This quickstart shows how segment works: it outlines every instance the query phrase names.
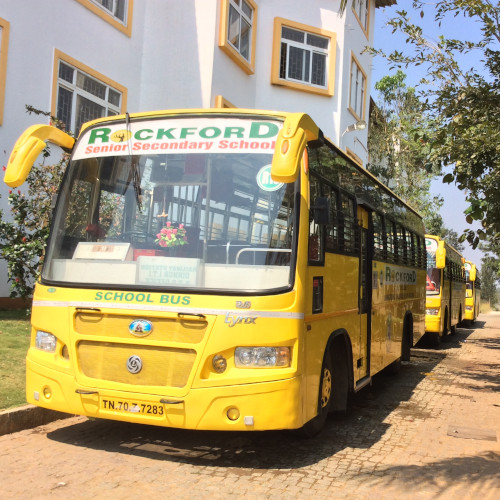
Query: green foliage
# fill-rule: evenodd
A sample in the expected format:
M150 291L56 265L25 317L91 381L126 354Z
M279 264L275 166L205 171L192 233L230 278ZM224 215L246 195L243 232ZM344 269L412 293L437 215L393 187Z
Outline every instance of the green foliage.
M415 89L405 85L406 74L400 70L394 75L384 77L374 85L380 96L376 106L371 110L368 144L370 162L367 167L399 196L415 208L423 215L427 227L431 226L434 230L427 230L433 234L440 234L444 223L438 213L443 199L430 196L430 185L432 180L439 172L439 164L429 162L429 136L433 135L433 123L426 115L424 105L415 93Z
M0 255L7 261L8 273L8 279L11 285L10 297L28 297L32 295L34 284L39 274L40 266L43 260L43 254L49 234L52 211L52 203L66 165L67 160L65 156L58 162L51 165L38 165L33 167L27 179L27 193L20 190L10 190L8 198L10 209L10 217L6 217L0 210Z
M412 21L407 11L399 10L389 24L395 32L402 33L406 39L405 50L395 50L389 54L384 54L380 51L372 50L373 54L381 54L396 67L423 66L427 75L419 84L420 94L423 98L426 114L433 117L435 134L428 137L427 145L431 162L451 167L452 171L444 176L443 183L455 182L459 189L463 190L469 205L465 215L468 222L481 221L482 228L477 230L467 229L463 235L475 248L485 237L494 242L500 240L500 171L497 167L500 160L500 61L500 5L484 0L438 0L434 5L415 0L411 3L413 12L422 15L431 8L437 24L448 22L457 16L463 16L470 22L480 27L481 37L476 41L440 38L435 43L426 38L421 27ZM463 68L459 61L464 54L474 54L476 60L484 63L483 75L473 68Z
M481 272L481 300L484 302L489 302L493 308L498 302L498 289L497 289L499 278L499 266L500 260L489 255L488 255L482 259Z
M17 406L26 403L25 392L25 358L30 342L30 334L29 317L24 309L15 311L0 311L0 410Z
M38 277L46 243L49 235L53 204L59 184L67 164L68 156L64 154L55 164L45 165L50 159L51 150L47 147L44 151L41 163L33 167L27 178L25 188L10 190L8 198L10 212L10 216L5 215L0 209L0 256L7 261L8 277L11 288L10 296L26 298L32 295L35 281ZM27 113L51 117L51 123L63 128L63 124L49 114L26 105Z

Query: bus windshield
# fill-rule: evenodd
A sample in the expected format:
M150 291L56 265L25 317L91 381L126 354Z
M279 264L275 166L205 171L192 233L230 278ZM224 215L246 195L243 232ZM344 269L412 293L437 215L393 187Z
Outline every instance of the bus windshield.
M440 293L441 281L441 270L436 267L436 259L437 241L426 237L427 266L426 287L426 295L437 295Z
M207 120L200 129L200 119L183 118L114 125L86 131L77 144L60 192L42 276L46 282L114 288L164 289L169 288L255 293L270 292L292 286L296 215L294 204L298 183L284 184L271 181L270 170L275 137L282 123L230 118Z

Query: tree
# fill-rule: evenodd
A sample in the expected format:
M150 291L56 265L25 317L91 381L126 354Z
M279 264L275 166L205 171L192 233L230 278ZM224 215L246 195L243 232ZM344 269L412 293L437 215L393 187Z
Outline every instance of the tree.
M480 277L481 281L481 298L482 302L489 302L493 308L498 302L498 295L497 286L499 281L498 272L499 260L489 255L483 257L482 261Z
M10 297L19 297L26 298L32 295L34 284L39 274L46 243L49 235L53 204L58 187L67 164L68 156L63 154L54 164L50 149L46 148L43 153L42 162L33 167L26 181L28 191L16 190L10 190L8 198L11 216L7 217L0 209L0 256L7 261L8 279L11 285ZM38 115L50 116L50 114L37 110L30 106L26 106L28 113L34 113ZM53 123L60 124L55 118L51 117Z
M410 204L422 214L428 233L444 236L450 231L445 229L439 210L443 202L442 198L430 196L430 185L433 178L440 172L438 163L429 163L428 137L433 134L433 122L426 116L424 103L417 96L414 88L406 86L406 74L399 69L396 74L384 77L374 85L380 97L371 111L368 139L369 162L367 168L385 183L399 196Z
M487 238L495 244L500 241L500 169L497 168L500 158L500 58L498 47L500 40L500 7L486 0L439 0L434 3L433 11L434 19L438 24L445 21L449 16L463 16L480 26L481 35L478 41L450 39L442 37L435 43L424 36L421 26L411 21L407 11L399 10L389 24L394 31L404 34L407 42L405 51L395 50L388 55L372 48L372 54L380 54L399 67L421 65L425 68L426 76L419 84L421 94L424 98L426 114L433 117L437 133L428 140L430 162L440 162L443 167L452 170L442 178L445 183L455 182L458 188L464 191L469 205L465 213L466 220L471 223L475 220L481 221L482 228L477 230L467 229L463 235L475 248L481 239ZM484 63L484 74L479 74L474 68L464 69L459 62L460 56L474 52ZM414 0L412 4L414 11L424 17L424 1ZM425 2L425 9L432 8Z

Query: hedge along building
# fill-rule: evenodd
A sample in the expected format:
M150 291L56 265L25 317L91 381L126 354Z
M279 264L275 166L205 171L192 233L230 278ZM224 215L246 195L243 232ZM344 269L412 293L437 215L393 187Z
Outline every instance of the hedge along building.
M0 13L0 152L2 164L6 164L15 141L28 126L43 121L41 117L26 114L25 105L49 111L67 124L67 128L77 134L82 123L101 116L131 112L177 108L238 107L303 112L309 113L330 139L362 165L367 163L367 128L359 129L354 124L368 120L371 56L363 51L373 40L375 8L394 4L396 0L352 0L343 15L339 15L340 0L170 0L52 0L48 5L35 0L4 0ZM0 307L10 304L6 262L0 260ZM8 213L8 187L0 183L0 209Z

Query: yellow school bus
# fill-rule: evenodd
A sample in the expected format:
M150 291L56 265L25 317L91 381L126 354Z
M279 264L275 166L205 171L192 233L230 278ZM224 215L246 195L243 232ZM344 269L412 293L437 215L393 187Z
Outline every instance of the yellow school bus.
M465 313L464 316L464 320L466 320L471 324L475 322L480 311L481 295L481 283L477 269L475 264L470 261L466 260L464 265L466 277Z
M348 396L370 383L372 376L387 366L410 358L410 348L425 333L425 238L421 217L375 178L330 143L307 114L235 109L208 109L153 112L103 118L85 124L77 141L48 125L33 126L16 142L4 179L11 186L21 185L46 141L58 144L72 156L61 184L42 272L33 296L31 345L27 355L27 401L36 405L68 413L186 429L239 430L300 429L306 436L319 432L329 412L344 412Z
M449 332L453 334L464 318L465 308L465 270L464 266L465 260L461 254L439 236L426 235L427 266L426 289L426 307L425 328L429 339L434 345L438 345Z

